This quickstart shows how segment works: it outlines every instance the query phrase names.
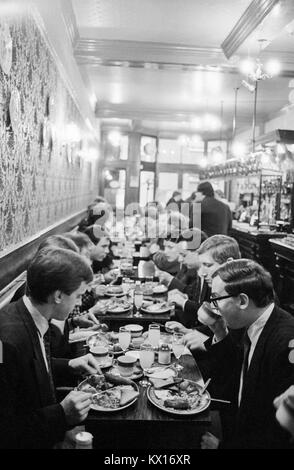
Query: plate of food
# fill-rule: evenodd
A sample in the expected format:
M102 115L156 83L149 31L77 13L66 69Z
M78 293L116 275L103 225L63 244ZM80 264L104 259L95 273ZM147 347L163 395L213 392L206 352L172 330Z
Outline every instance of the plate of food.
M162 294L167 292L168 290L168 289L165 285L161 284L160 284L153 286L153 294Z
M92 393L92 400L91 409L103 412L113 412L122 410L130 406L137 401L139 394L139 389L136 383L129 379L118 376L106 372L102 375L92 375L78 385L77 390Z
M105 295L111 297L120 297L125 295L125 294L124 290L122 286L108 286L105 291Z
M131 307L130 303L123 299L121 299L115 298L110 301L107 307L107 311L110 313L120 313L127 312Z
M140 309L144 312L149 313L155 313L153 314L160 313L165 313L169 312L171 308L168 302L162 301L164 302L157 302L151 303L143 302L142 308Z
M86 341L91 337L95 335L97 335L97 331L92 331L85 329L86 330L81 329L80 330L70 333L69 338L69 343L73 343Z
M202 394L203 387L194 381L185 379L179 383L172 384L167 388L157 388L153 385L150 385L147 390L147 396L149 401L158 408L170 414L182 415L192 415L200 413L209 407L211 399L207 390Z

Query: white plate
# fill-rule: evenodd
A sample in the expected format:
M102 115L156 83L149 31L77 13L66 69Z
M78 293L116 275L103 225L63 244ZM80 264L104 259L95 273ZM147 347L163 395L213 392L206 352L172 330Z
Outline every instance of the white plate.
M123 308L122 308L118 306L113 309L109 308L108 310L107 308L107 312L112 313L122 313L126 312L130 310L131 306Z
M183 410L171 408L164 406L163 403L164 401L160 399L156 396L154 386L152 385L147 388L147 397L152 404L158 408L170 414L180 415L184 416L197 414L203 411L209 407L211 400L210 395L206 389L199 403L195 408L191 409ZM190 382L197 385L199 392L203 388L195 382L189 381Z
M121 297L125 295L125 292L119 293L113 293L106 290L105 292L105 296L112 297Z
M90 337L98 333L96 332L98 331L87 331L79 330L81 331L71 333L69 336L69 343L73 343L78 342L85 341Z
M160 294L164 293L168 291L168 288L166 286L162 285L158 285L153 288L153 294Z
M155 314L166 313L170 311L171 307L162 307L161 309L153 310L152 308L153 306L151 305L145 308L143 307L142 306L141 310L146 313L153 314Z
M152 373L150 372L149 371L146 375L150 378L159 379L166 379L171 377L175 377L177 374L177 372L171 367L172 368L167 368L158 366L159 367L148 368L150 369L154 369Z

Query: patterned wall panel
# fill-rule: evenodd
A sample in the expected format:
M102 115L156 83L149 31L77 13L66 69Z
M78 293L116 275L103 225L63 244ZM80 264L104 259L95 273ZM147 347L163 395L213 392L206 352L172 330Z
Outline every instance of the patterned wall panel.
M95 181L91 172L93 164L85 163L79 153L94 144L84 137L80 143L70 144L67 129L68 124L74 124L82 136L86 134L83 120L58 71L50 52L32 18L27 17L20 20L11 22L6 18L4 23L0 18L0 251L9 248L60 220L85 208L92 199ZM12 60L10 68L10 55Z

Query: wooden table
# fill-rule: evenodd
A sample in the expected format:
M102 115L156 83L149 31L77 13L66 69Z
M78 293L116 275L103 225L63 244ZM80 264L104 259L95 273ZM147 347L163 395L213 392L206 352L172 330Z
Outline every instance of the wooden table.
M146 395L146 390L139 385L140 393L139 399L133 405L121 411L104 413L91 410L85 423L87 431L91 432L94 436L94 448L101 449L154 449L158 448L165 449L192 449L200 447L200 441L202 434L210 428L212 422L209 408L199 414L187 416L179 416L170 414L159 409L150 403ZM184 367L180 374L182 377L199 382L202 378L200 371L193 357L189 355L181 356L180 362Z
M97 317L101 323L105 323L109 326L110 330L118 330L120 326L128 322L139 324L145 326L153 322L165 325L165 322L170 320L171 316L171 312L154 314L146 313L142 312L142 316L138 317L134 315L135 310L132 309L126 313L118 314L107 313L102 315L96 314L96 318Z

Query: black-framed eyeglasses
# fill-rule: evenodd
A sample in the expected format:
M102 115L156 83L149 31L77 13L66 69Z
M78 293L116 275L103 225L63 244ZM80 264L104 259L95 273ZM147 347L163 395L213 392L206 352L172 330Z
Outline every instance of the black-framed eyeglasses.
M209 303L213 303L213 305L217 308L218 308L218 304L217 301L229 298L234 297L233 295L215 296L211 295L213 296L210 296L208 301Z

